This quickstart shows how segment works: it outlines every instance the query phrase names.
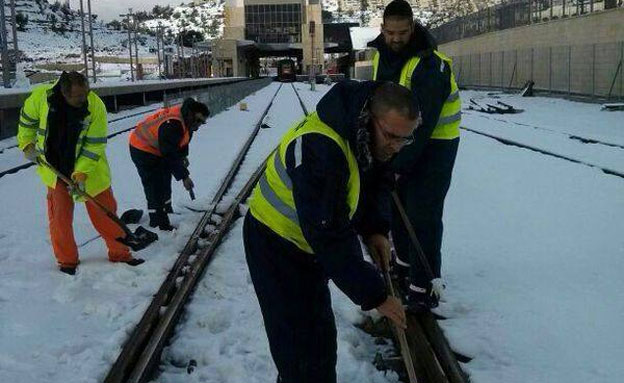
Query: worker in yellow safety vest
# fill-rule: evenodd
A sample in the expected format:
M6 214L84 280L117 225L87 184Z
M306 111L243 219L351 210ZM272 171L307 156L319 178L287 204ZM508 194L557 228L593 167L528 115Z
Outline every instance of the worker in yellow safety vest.
M403 0L393 0L384 10L381 34L367 45L376 49L373 59L373 80L392 81L410 89L418 101L422 112L423 124L416 134L414 143L408 146L392 160L392 166L398 177L397 192L415 231L433 272L433 276L420 264L417 251L410 239L397 211L393 211L392 237L398 255L392 269L401 281L407 296L409 309L418 312L425 311L437 306L443 286L441 279L441 248L443 228L442 218L445 197L449 189L459 142L459 128L461 117L461 102L450 59L437 50L437 44L427 29L413 19L413 14L410 4Z
M389 258L390 198L392 175L387 168L387 163L402 147L413 141L413 131L420 123L420 113L410 91L394 83L356 82L347 81L336 84L320 101L314 112L293 126L283 137L276 151L269 157L266 168L253 192L244 227L244 242L248 267L260 305L272 355L278 371L278 383L336 383L336 332L328 285L329 279L363 310L375 309L405 328L405 313L399 300L387 294L382 277L375 267L363 259L358 233L372 253L384 259Z
M81 189L114 213L117 207L111 186L111 175L106 155L107 133L107 112L103 101L90 89L86 77L76 72L64 72L56 83L36 86L21 108L17 139L19 147L28 159L39 164L36 171L47 188L47 195L49 226L52 246L60 271L71 275L75 274L79 259L72 228L74 205L74 200L84 201L91 221L106 243L108 250L108 257L111 262L121 262L134 266L144 263L142 259L132 257L127 246L117 241L126 237L126 233L91 200L85 201L67 185L59 180L48 164L73 181L75 186Z

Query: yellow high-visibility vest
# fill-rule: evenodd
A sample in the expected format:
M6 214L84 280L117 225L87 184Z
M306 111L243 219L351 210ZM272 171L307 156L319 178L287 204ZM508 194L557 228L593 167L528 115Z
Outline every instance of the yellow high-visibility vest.
M292 182L286 170L286 153L289 145L304 135L312 133L321 134L329 138L335 142L344 154L349 168L349 177L347 185L347 202L349 209L349 217L352 218L356 211L360 193L360 179L357 161L348 141L327 125L320 120L316 112L306 117L303 121L296 124L284 135L278 147L269 157L264 173L255 187L251 196L250 211L255 218L283 238L291 242L305 252L313 254L313 250L303 235L298 218L292 190ZM301 155L300 148L295 147L295 156ZM294 145L301 145L300 141ZM334 164L327 164L328 167Z
M87 177L85 184L86 192L92 196L96 196L111 186L110 170L105 153L107 140L107 112L104 103L92 90L87 95L88 109L89 113L82 122L83 127L79 135L75 150L75 159L74 172L86 173ZM19 148L23 150L28 144L35 144L35 148L43 154L46 149L46 139L48 132L48 117L49 109L48 98L56 84L47 84L35 87L31 94L25 101L20 114L17 138ZM56 188L57 176L47 167L39 165L37 171L43 183L50 188Z
M459 95L459 90L452 71L451 72L451 89L450 94L444 103L438 122L431 135L431 139L445 139L449 140L459 137L459 128L461 120L461 101ZM412 74L420 62L420 57L414 55L403 67L400 76L399 84L411 90L411 84ZM373 80L377 79L379 63L379 53L377 50L373 58ZM452 69L452 60L438 51L434 51L434 54L442 60L443 65L447 65ZM445 68L441 67L441 71Z

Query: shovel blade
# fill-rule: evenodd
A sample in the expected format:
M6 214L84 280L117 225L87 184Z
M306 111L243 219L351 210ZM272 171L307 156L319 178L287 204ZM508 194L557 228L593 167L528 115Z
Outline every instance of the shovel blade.
M123 223L127 224L138 224L141 219L143 215L143 210L137 209L130 209L128 210L127 210L122 214L120 218Z
M157 234L146 229L141 226L139 226L134 233L130 233L124 238L118 238L117 240L125 245L129 247L134 251L138 251L143 249L147 247L152 243L159 239Z

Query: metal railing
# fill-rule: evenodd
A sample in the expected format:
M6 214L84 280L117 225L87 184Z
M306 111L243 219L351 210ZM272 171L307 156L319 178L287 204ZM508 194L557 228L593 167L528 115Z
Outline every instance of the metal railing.
M624 0L511 0L456 19L431 29L439 44L487 33L521 26L554 20L580 16L586 14L615 8L623 7Z

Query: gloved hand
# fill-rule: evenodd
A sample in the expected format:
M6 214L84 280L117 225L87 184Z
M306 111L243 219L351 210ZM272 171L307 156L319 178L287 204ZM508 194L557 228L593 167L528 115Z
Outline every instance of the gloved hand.
M183 181L183 184L186 190L191 190L194 188L194 184L191 178L190 177L186 177Z
M82 192L86 192L85 181L86 183L87 175L84 173L78 172L74 172L71 177L74 183L75 187L81 191ZM73 189L71 190L72 194L78 194L79 196L79 192Z
M36 163L38 162L38 157L43 154L38 150L36 148L35 144L28 144L24 149L24 154L27 160Z
M428 291L430 301L433 307L437 307L439 301L441 300L443 292L446 286L444 284L442 278L436 278L430 281L430 285Z
M183 166L186 168L188 168L190 164L190 160L189 162L188 157L184 157L182 161L183 161Z

